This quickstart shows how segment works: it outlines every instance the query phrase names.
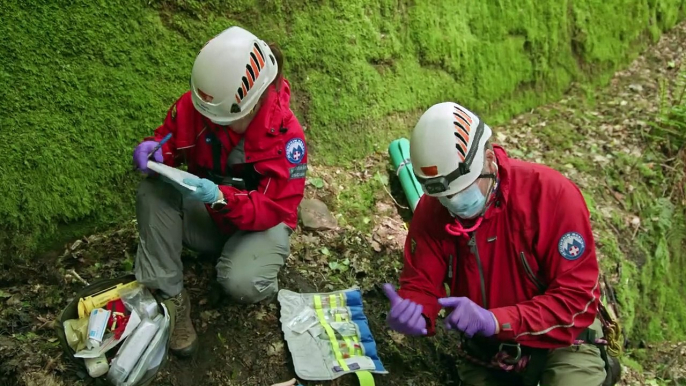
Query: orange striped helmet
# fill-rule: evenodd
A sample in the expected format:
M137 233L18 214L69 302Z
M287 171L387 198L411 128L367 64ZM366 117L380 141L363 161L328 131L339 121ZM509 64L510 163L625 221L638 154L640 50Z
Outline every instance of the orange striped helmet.
M412 132L410 142L410 156L415 176L427 195L437 197L453 195L469 187L479 176L483 168L485 145L492 134L492 130L479 117L459 104L451 102L443 102L432 106L420 117Z
M193 65L190 82L192 99L195 109L214 122L226 125L244 117L252 111L260 97L277 75L278 71L277 61L268 45L249 31L239 27L233 26L223 31L206 43L197 56Z

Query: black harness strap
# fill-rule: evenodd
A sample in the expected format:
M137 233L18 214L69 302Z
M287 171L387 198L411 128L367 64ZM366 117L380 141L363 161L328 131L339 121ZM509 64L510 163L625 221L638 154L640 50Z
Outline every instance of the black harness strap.
M254 164L250 163L242 164L243 169L239 176L234 176L232 166L227 163L226 172L222 171L222 152L223 146L220 140L214 132L208 131L207 136L211 145L213 161L213 166L211 170L206 170L208 179L219 185L223 185L232 186L240 190L252 191L258 188L262 175L255 171ZM231 155L228 153L227 158Z

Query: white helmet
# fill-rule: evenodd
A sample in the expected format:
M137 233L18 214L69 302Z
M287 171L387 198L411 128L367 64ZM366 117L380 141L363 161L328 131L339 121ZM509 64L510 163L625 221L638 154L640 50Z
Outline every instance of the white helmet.
M410 141L410 157L414 172L424 191L428 196L439 197L455 194L467 188L477 179L483 169L485 144L492 134L490 127L484 124L479 117L465 108L453 102L444 102L432 106L422 115L413 130Z
M223 31L207 42L196 57L192 70L190 82L192 101L197 111L216 123L226 124L239 119L251 112L261 95L275 78L278 72L277 61L268 45L247 30L234 26Z

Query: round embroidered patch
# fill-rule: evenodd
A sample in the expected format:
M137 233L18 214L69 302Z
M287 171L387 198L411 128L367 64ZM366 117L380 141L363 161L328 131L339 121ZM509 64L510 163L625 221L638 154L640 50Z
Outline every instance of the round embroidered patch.
M305 146L304 141L299 138L293 138L287 142L285 147L286 153L286 157L290 163L298 164L301 163L305 155Z
M582 255L585 250L585 242L583 238L579 233L575 232L568 232L563 235L560 239L558 245L558 250L562 257L568 260L572 261L577 259L582 256Z

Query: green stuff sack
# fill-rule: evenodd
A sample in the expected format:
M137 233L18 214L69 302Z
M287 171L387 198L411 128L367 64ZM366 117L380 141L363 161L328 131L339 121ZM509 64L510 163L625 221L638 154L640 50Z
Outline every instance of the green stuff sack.
M413 213L419 200L424 193L422 188L415 176L413 170L413 166L410 160L410 143L408 139L404 138L400 138L390 142L388 150L393 166L396 170L397 175L411 209Z
M79 370L83 371L87 378L91 378L88 374L84 359L80 358L74 357L75 351L70 347L64 327L64 322L73 319L78 319L78 304L80 298L84 298L120 284L125 284L136 280L134 275L127 275L109 279L101 279L94 282L80 290L66 307L61 311L53 325L58 339L67 360L75 364ZM158 304L158 310L161 315L167 316L165 313L165 306L168 313L169 321L169 332L166 340L165 351L161 362L159 366L152 370L148 370L143 378L131 386L146 386L152 383L161 369L166 365L168 358L168 354L171 337L174 326L176 310L174 304L170 301L164 301L154 294L153 295ZM107 373L94 379L96 385L114 385L107 378ZM109 359L114 356L126 341L128 337L105 354Z

